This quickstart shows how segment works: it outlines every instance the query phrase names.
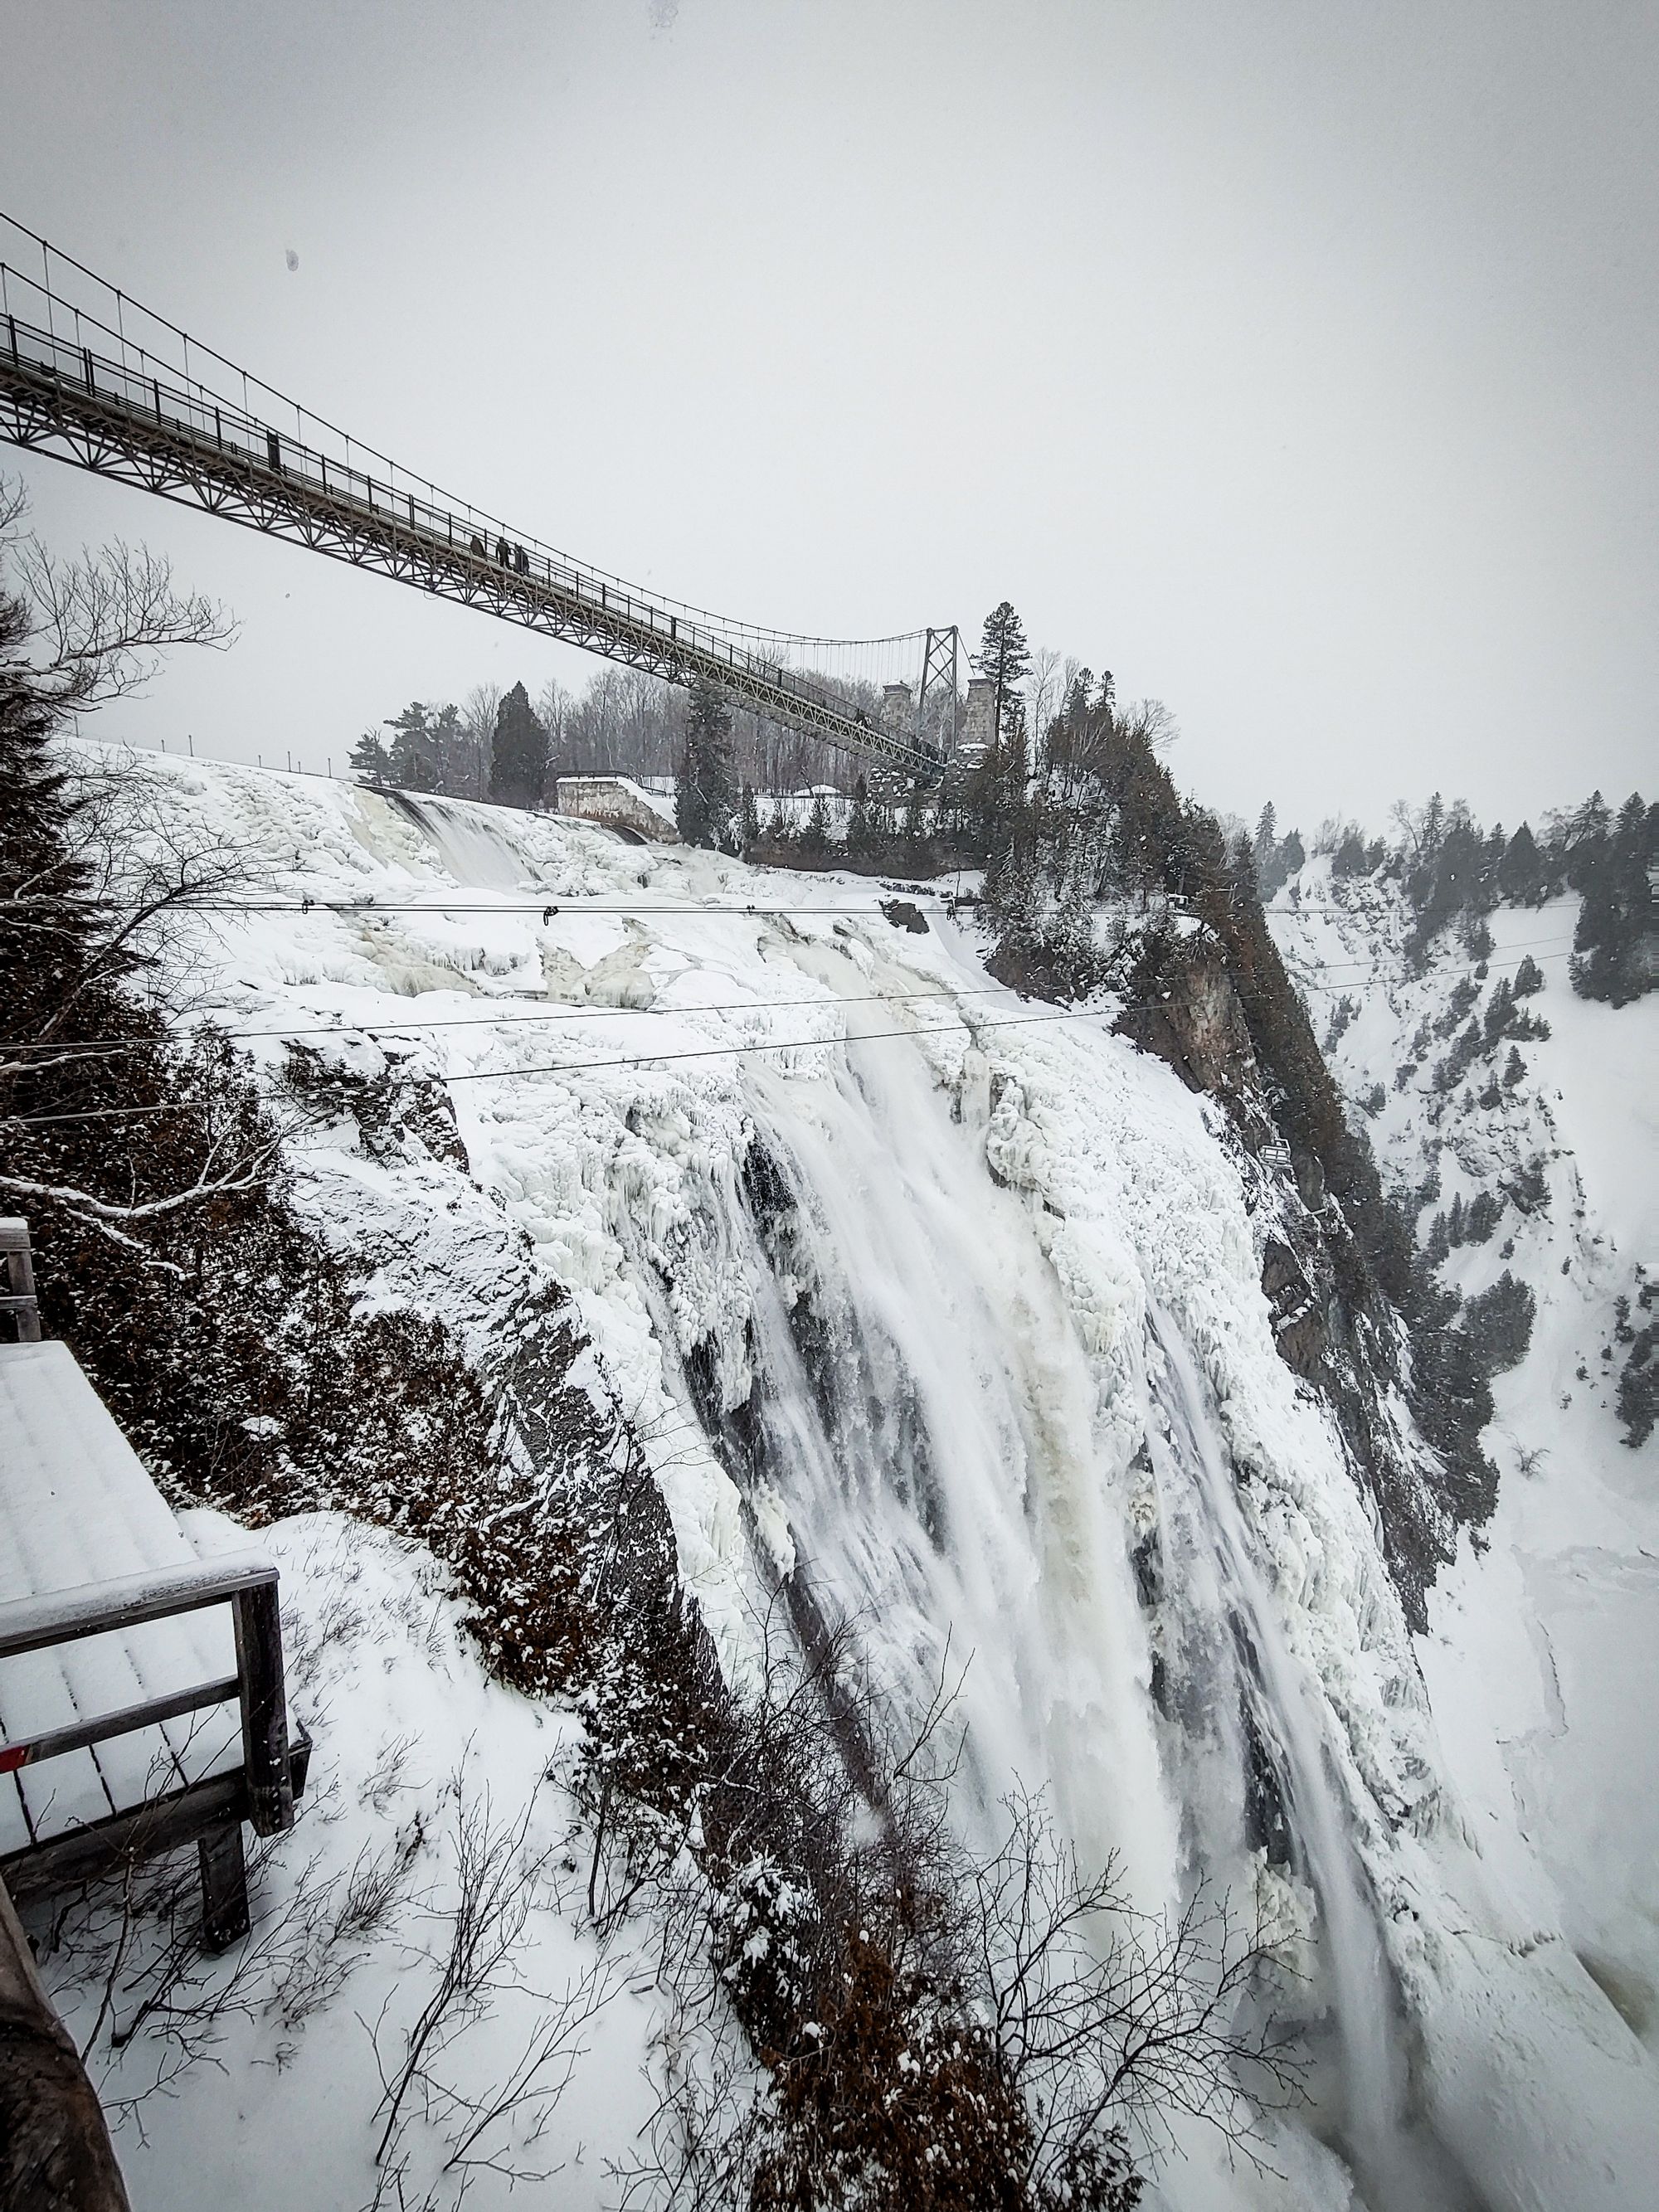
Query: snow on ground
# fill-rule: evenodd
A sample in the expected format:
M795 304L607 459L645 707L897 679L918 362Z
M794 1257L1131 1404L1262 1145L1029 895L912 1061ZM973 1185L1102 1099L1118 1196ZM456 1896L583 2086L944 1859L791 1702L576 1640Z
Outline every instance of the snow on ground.
M1468 1292L1485 1288L1506 1267L1534 1288L1539 1306L1528 1357L1496 1382L1497 1419L1486 1440L1503 1475L1496 1517L1478 1545L1468 1542L1431 1601L1431 1632L1419 1649L1441 1733L1482 1851L1545 1926L1555 1925L1650 2051L1659 2051L1659 1437L1632 1451L1620 1438L1613 1398L1620 1361L1613 1301L1659 1272L1659 997L1616 1008L1577 997L1565 972L1578 901L1499 909L1489 918L1495 947L1473 1012L1478 1019L1492 986L1530 953L1547 981L1524 1005L1550 1024L1549 1038L1520 1043L1528 1074L1492 1108L1478 1103L1492 1069L1481 1062L1433 1121L1432 1066L1449 1041L1436 1040L1415 1077L1394 1087L1420 1022L1438 1014L1474 963L1449 932L1421 979L1408 975L1400 951L1407 920L1394 886L1332 883L1325 863L1312 863L1274 903L1274 931L1293 970L1306 978L1316 1031L1345 991L1361 1003L1329 1056L1351 1099L1382 1083L1388 1102L1370 1125L1387 1174L1416 1186L1437 1155L1443 1192L1422 1217L1540 1164L1548 1201L1527 1216L1510 1205L1490 1242L1452 1251L1446 1275Z
M274 1070L285 1030L363 1073L396 1059L448 1085L471 1168L368 1158L350 1122L319 1127L300 1142L301 1202L325 1234L374 1255L388 1297L422 1299L479 1339L503 1324L502 1269L556 1279L575 1298L598 1366L647 1441L688 1580L734 1674L750 1662L754 1590L743 1503L687 1410L683 1363L713 1341L731 1405L758 1345L802 1382L732 1194L751 1139L778 1151L818 1237L817 1290L874 1366L868 1466L826 1459L804 1386L782 1407L799 1441L756 1518L877 1624L890 1668L925 1681L947 1633L975 1660L964 1692L976 1784L989 1798L1011 1770L1048 1782L1085 1856L1119 1848L1147 1905L1175 1895L1197 1815L1149 1695L1151 1659L1127 1556L1154 1506L1139 1444L1159 1417L1148 1322L1160 1309L1193 1352L1297 1668L1319 1686L1323 1729L1430 2051L1435 2121L1497 2206L1629 2206L1634 2175L1659 2169L1655 2075L1612 2004L1554 1938L1555 1904L1512 1806L1490 1851L1482 1746L1506 1721L1478 1705L1466 1635L1448 1660L1449 1759L1330 1422L1274 1355L1247 1195L1200 1103L1095 1015L1055 1018L991 985L972 945L934 909L921 936L887 921L875 882L759 872L702 852L641 850L587 825L172 759L148 765L176 822L247 849L251 900L375 901L382 911L255 911L198 922L203 1007ZM365 1631L322 1643L319 1796L283 1852L284 1881L311 1849L353 1864L386 1745L409 1734L410 1796L374 1814L382 1850L424 1805L440 1906L458 1770L550 1836L562 1814L539 1783L559 1727L478 1677L412 1556L327 1522L288 1528L288 1603L320 1620L366 1583ZM252 2128L316 2124L318 2173L365 2157L362 2115L380 2094L362 2019L419 1998L392 1939L370 1945L350 1997L314 2014L289 2051L250 2024L231 2078ZM1176 2207L1341 2205L1346 2189L1306 2138L1284 2160L1300 2183L1237 2176L1199 2154L1162 2183ZM593 2101L574 2083L565 2107L618 2144L626 2135L650 2020L644 1996L595 2027L618 2039ZM927 1502L895 1496L879 1419L908 1403L949 1449L936 1462L939 1538ZM218 2083L198 2073L180 2091L183 2130L155 2117L146 2202L161 2203ZM568 1980L582 1948L556 1909L538 1936L532 1979ZM1253 1878L1236 1844L1218 1878Z
M586 1857L570 1844L571 1808L549 1775L570 1724L488 1679L459 1626L458 1607L428 1553L339 1515L310 1513L261 1532L279 1567L293 1712L314 1739L309 1780L294 1831L257 1848L251 1872L252 1936L222 1961L195 1962L98 2078L136 2212L217 2212L227 2204L328 2208L425 2203L448 2212L464 2183L472 2210L518 2202L512 2177L539 2184L528 2198L584 2212L615 2200L604 2160L625 2150L651 2108L645 2064L657 2022L649 1972L623 1949L602 1955L586 1924ZM381 2075L395 2087L410 2036L436 1996L454 1934L463 1830L503 1892L486 1947L496 1953L486 2008L441 2011L425 2049L430 2081L415 2081L393 2114ZM131 2027L160 1938L140 1917L118 1954L119 1913L71 1931L105 1972L49 1959L48 1974L71 2035L87 2043L100 2008L112 2001L118 2032ZM204 1550L222 1547L230 1529L219 1516L194 1513L185 1525ZM196 1911L193 1863L185 1860L180 1925L191 1932ZM489 2118L501 2087L519 2081L513 2108Z

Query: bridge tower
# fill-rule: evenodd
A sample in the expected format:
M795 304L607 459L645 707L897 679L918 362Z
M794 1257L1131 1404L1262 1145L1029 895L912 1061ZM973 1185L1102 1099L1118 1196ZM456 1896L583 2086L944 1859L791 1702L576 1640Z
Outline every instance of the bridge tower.
M957 676L960 648L958 628L954 625L943 629L928 628L926 632L923 666L915 710L915 735L919 742L926 733L925 714L929 694L945 688L951 703L947 750L954 750L958 733Z

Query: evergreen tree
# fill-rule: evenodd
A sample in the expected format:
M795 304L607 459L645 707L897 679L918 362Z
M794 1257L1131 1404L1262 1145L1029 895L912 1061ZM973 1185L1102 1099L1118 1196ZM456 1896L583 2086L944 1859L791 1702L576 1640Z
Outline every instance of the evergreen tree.
M1531 954L1525 954L1516 970L1511 986L1512 994L1515 999L1536 994L1543 989L1545 979L1539 965Z
M1483 1188L1476 1194L1468 1208L1465 1225L1466 1240L1473 1245L1489 1242L1498 1224L1502 1212L1502 1202L1494 1194Z
M1513 988L1508 978L1501 978L1494 987L1483 1017L1483 1028L1488 1046L1493 1044L1506 1032L1513 1015Z
M1491 909L1497 898L1496 860L1466 804L1460 799L1448 811L1437 793L1418 821L1418 850L1406 873L1406 890L1416 918L1406 950L1413 964L1419 964L1436 933L1461 915L1478 916Z
M995 742L1000 744L1008 712L1017 701L1018 687L1030 667L1030 653L1022 623L1010 602L1004 600L985 618L980 650L974 661L981 676L991 679L995 684Z
M750 852L759 842L761 831L757 796L752 786L745 781L741 787L738 812L738 842L740 850L744 853Z
M498 706L492 747L489 787L492 800L524 808L535 808L542 800L547 766L547 738L544 727L532 708L525 685L520 681L501 699Z
M825 792L821 788L815 791L811 811L800 839L801 851L815 858L823 858L828 852L830 842L828 804Z
M1568 856L1567 879L1571 888L1583 893L1601 866L1612 817L1599 789L1569 817L1565 827L1565 841Z
M438 746L425 705L415 701L385 726L393 733L388 745L392 781L400 788L420 792L436 790L441 787Z
M1507 842L1498 866L1498 884L1502 898L1510 903L1528 904L1540 902L1545 895L1546 874L1544 860L1528 825L1523 822Z
M1591 823L1572 850L1569 877L1583 897L1569 972L1575 989L1583 995L1621 1006L1659 985L1659 963L1654 960L1649 871L1659 853L1654 833L1654 812L1633 793L1613 820L1597 795L1575 820Z
M472 745L461 724L458 708L453 703L446 704L431 721L429 737L437 777L437 789L455 796L481 796L477 763Z
M1659 1322L1650 1321L1638 1329L1631 1329L1627 1321L1620 1341L1627 1333L1631 1345L1618 1386L1616 1400L1618 1415L1626 1431L1623 1441L1633 1449L1644 1443L1659 1422ZM1648 1285L1642 1292L1643 1311L1647 1312L1652 1304L1653 1285Z
M1029 770L1024 716L1022 703L1016 698L1003 718L1003 738L981 765L978 782L981 832L987 865L986 890L993 896L1016 862L1029 859Z
M1276 810L1270 802L1262 808L1251 846L1255 879L1262 899L1271 901L1305 858L1298 836L1293 831L1281 841L1277 835Z
M1487 1376L1513 1368L1524 1358L1529 1345L1536 1302L1533 1291L1506 1269L1487 1290L1469 1298L1464 1310L1463 1331Z
M685 738L675 782L676 821L680 837L687 844L726 850L732 842L734 799L731 760L731 714L719 690L701 679L692 686L687 713Z
M1574 989L1583 997L1619 1004L1624 1000L1622 963L1620 955L1620 917L1616 900L1599 882L1593 881L1591 888L1585 890L1576 928L1569 970Z
M847 830L847 843L849 853L864 855L872 849L875 842L866 779L861 774L856 778Z
M394 781L392 763L386 744L378 730L368 730L355 744L350 753L350 764L356 780L370 785L387 785Z
M34 676L27 651L32 627L27 604L0 589L0 898L31 901L36 915L33 928L9 927L0 945L0 974L5 982L6 1024L12 1038L29 1037L47 1029L88 988L89 962L79 920L91 883L87 841L72 834L82 805L74 794L70 779L48 747L62 718ZM8 1102L14 1078L0 1075L0 1103ZM91 1034L98 1034L101 1000L90 1021Z

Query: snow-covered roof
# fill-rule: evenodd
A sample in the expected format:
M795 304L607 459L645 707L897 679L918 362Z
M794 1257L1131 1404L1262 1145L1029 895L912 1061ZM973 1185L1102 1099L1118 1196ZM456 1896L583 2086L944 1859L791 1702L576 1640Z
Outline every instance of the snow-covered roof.
M0 1439L3 1440L3 1475L0 1477L0 1601L31 1596L192 1560L195 1557L171 1510L65 1343L46 1342L0 1346Z
M625 794L671 827L677 819L672 796L661 793L629 776L612 772L595 771L559 777L558 783L561 793L580 792L590 794L611 790Z
M198 1555L146 1470L64 1343L0 1345L0 1608L78 1587L195 1563ZM236 1671L228 1611L216 1607L0 1660L0 1741L36 1735ZM41 1837L93 1820L229 1763L240 1753L238 1711L233 1706L105 1741L96 1750L69 1753L0 1780L0 1857Z

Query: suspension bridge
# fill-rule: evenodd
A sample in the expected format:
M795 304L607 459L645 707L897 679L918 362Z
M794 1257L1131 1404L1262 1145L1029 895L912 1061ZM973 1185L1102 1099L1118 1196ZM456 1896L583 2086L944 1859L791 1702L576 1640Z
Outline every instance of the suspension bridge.
M0 438L477 609L684 687L706 679L731 701L788 728L929 785L939 779L957 728L960 639L954 624L854 641L796 635L726 617L652 592L571 557L416 475L253 376L10 217L0 214Z

